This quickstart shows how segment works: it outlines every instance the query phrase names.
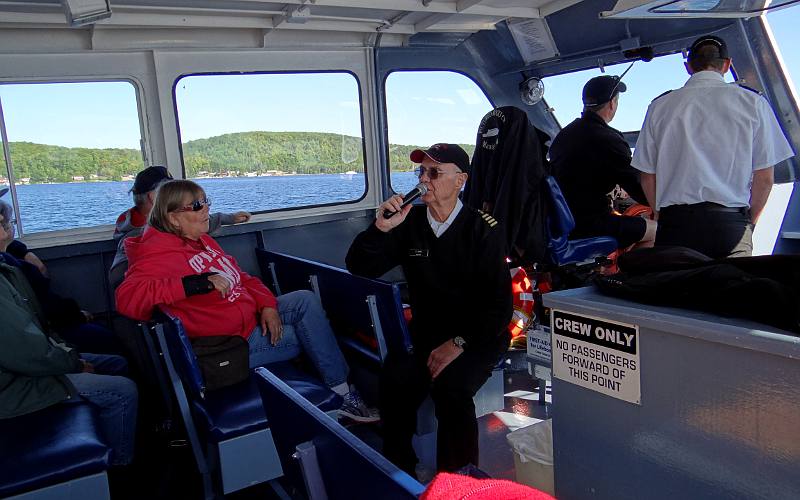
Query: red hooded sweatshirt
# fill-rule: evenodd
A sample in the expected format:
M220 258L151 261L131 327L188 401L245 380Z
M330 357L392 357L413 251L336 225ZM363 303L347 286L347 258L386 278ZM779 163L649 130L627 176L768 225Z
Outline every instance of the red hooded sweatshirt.
M212 237L204 235L197 241L188 240L169 233L161 232L148 226L141 236L126 239L124 243L129 262L129 268L122 283L116 290L117 310L124 315L139 320L149 320L156 305L166 305L180 319L190 337L222 335L237 335L247 338L258 323L257 313L265 307L276 307L278 301L260 280L247 274L241 270L232 256L226 254ZM232 284L230 293L224 298L215 290L205 294L186 297L182 282L183 276L206 273L214 272L227 278Z

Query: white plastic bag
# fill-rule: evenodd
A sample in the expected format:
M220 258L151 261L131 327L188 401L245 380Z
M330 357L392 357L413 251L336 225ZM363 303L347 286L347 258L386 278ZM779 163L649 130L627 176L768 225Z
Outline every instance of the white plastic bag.
M520 457L520 459L523 463L533 461L545 465L553 466L553 449L552 426L552 419L548 419L512 432L507 435L507 439L514 450Z

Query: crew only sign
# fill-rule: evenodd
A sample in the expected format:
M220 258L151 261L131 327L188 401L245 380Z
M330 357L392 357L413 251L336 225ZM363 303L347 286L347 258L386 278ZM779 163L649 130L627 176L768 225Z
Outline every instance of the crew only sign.
M614 397L636 404L641 404L639 347L639 330L637 326L553 310L551 314L552 350L553 377Z

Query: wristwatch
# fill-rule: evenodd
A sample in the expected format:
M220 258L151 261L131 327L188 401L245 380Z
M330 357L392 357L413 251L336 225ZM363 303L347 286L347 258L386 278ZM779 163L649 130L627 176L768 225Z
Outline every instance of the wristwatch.
M453 344L458 347L462 349L465 349L467 343L465 339L461 336L457 336L453 338Z

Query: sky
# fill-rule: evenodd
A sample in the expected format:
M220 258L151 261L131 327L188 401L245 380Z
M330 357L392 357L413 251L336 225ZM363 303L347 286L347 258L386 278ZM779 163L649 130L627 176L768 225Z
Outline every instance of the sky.
M175 89L182 140L186 141L234 132L257 130L329 132L354 136L362 136L357 81L350 73L310 74L226 75L189 76L179 81ZM10 141L25 141L66 146L99 148L122 147L138 149L141 135L134 86L128 81L107 83L0 85L0 92ZM464 75L442 71L429 72L398 72L390 74L386 81L389 142L394 144L425 145L438 141L474 143L478 122L492 106L478 86ZM640 129L648 103L664 91L681 86L687 78L680 54L656 59L648 63L638 62L624 78L629 90L622 95L619 112L611 125L623 131ZM545 99L563 126L580 114L580 91L586 80L602 73L596 69L545 79ZM800 81L800 51L786 50L800 45L800 8L792 7L768 14L767 18L777 39L786 68L795 81ZM621 74L628 65L624 64L606 68L606 74Z

